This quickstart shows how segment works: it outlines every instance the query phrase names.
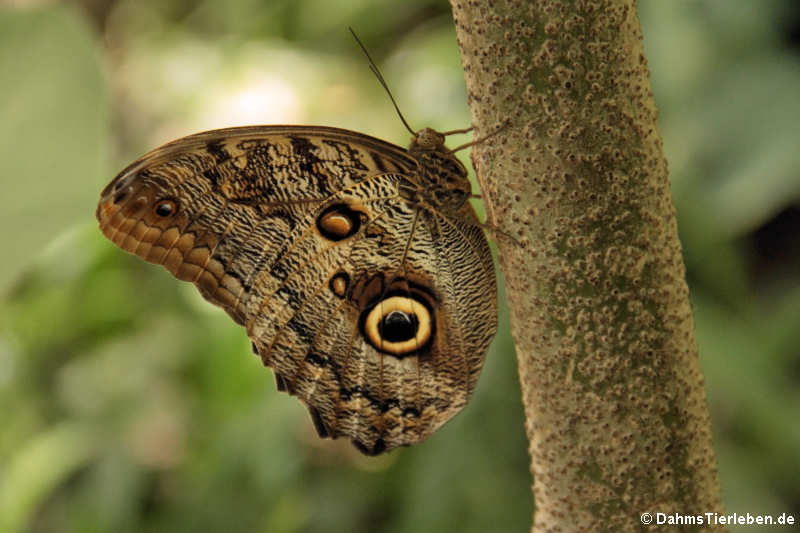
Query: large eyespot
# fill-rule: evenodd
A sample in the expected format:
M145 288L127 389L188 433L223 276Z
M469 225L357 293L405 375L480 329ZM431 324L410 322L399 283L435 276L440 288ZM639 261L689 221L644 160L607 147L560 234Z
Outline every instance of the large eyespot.
M432 341L434 330L434 323L432 311L426 302L418 298L412 293L390 295L380 300L373 306L364 311L362 315L362 332L366 340L379 351L401 358L417 353L427 348Z
M174 200L170 199L162 199L157 202L155 206L154 211L156 215L162 218L166 218L174 215L177 211L177 204Z
M327 239L333 241L340 241L353 235L360 230L362 213L353 209L348 205L344 203L337 203L326 208L317 218L317 227L322 236Z

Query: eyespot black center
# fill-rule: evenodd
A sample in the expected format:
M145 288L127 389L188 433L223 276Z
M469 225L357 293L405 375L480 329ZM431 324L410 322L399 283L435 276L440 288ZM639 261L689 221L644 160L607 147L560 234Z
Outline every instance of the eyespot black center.
M177 207L176 203L172 200L161 200L156 204L155 211L156 215L160 217L164 218L168 217L172 215L177 211Z
M436 337L436 300L426 287L400 278L393 280L394 287L388 289L379 283L375 286L375 279L382 280L382 276L377 276L371 280L359 282L355 287L348 289L348 297L362 309L359 319L359 330L364 340L378 352L400 359L411 356L420 357L428 357ZM366 304L358 302L359 295L365 296L374 290L378 294Z
M414 314L398 310L393 310L382 319L379 324L379 331L382 339L388 342L401 342L413 339L416 335L419 328L418 317Z

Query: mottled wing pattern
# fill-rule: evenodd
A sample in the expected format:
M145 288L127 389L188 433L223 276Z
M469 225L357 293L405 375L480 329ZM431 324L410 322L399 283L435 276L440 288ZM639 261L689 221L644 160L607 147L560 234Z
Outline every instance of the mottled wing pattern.
M161 264L181 280L193 282L205 298L226 310L246 330L263 362L274 369L279 388L299 397L308 407L320 436L348 436L363 452L372 454L423 440L465 405L474 387L496 324L494 272L486 240L468 203L455 212L440 212L423 202L410 201L401 191L422 187L418 161L404 149L355 132L322 127L260 126L217 130L187 137L158 148L123 170L105 189L96 213L103 233L118 246L151 262Z

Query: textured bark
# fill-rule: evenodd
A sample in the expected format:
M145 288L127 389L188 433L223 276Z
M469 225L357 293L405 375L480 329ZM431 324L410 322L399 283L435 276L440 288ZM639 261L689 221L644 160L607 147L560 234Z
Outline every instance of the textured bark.
M530 443L535 507L533 531L644 531L643 512L701 516L706 525L650 526L659 531L722 531L704 513L722 513L709 419L669 184L637 14L633 0L565 1L451 0L466 78L474 126L484 136L506 120L510 126L473 148L473 160L485 197L491 225L496 226L502 271L507 284Z

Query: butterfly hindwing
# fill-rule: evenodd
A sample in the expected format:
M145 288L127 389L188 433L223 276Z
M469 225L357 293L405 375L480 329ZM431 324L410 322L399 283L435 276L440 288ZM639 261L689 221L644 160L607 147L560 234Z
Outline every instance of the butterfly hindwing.
M320 436L348 436L363 452L372 454L423 440L464 406L473 390L496 325L495 282L489 247L469 203L438 206L438 195L426 200L426 187L443 187L437 182L426 183L424 176L436 168L420 169L420 160L407 150L361 134L332 128L292 126L262 126L217 130L187 137L160 147L129 166L105 188L97 213L103 233L117 245L151 262L161 264L180 279L194 283L205 298L226 310L248 333L261 360L274 369L279 388L299 397L307 405Z

